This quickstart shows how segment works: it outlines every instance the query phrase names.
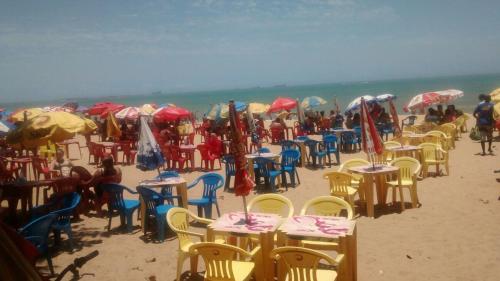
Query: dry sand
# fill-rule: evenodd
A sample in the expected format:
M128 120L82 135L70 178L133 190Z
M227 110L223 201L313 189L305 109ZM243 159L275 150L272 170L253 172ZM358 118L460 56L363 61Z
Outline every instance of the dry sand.
M500 184L495 180L500 174L494 175L493 171L500 168L499 156L479 156L480 148L478 143L471 141L465 133L450 156L451 176L430 177L418 182L418 190L421 207L400 212L398 207L376 211L377 218L373 219L362 216L358 218L358 275L360 281L369 280L457 280L500 281L500 193ZM107 219L93 216L88 217L84 215L81 221L72 224L77 248L71 255L65 247L54 254L55 271L59 272L75 258L86 254L95 249L100 250L100 255L86 264L80 271L83 275L82 280L148 280L154 276L157 280L175 280L178 241L171 233L164 243L151 242L151 234L144 236L134 215L135 229L131 235L118 230L119 219L114 217L111 232L106 231ZM305 201L316 196L328 194L328 183L320 176L325 172L338 169L334 167L315 170L299 168L301 183L297 188L281 193L291 199L297 213ZM124 185L134 188L140 180L154 177L157 172L142 172L131 166L122 166ZM218 193L222 213L242 209L242 199L220 189ZM93 172L95 167L87 165L87 149L83 148L82 160L74 160L75 164L87 167ZM353 158L365 158L363 153L341 154L341 161ZM196 171L182 175L190 182L203 172ZM197 187L188 192L189 197L199 196L201 188ZM40 260L37 264L43 272L48 272L45 260ZM495 155L500 154L497 140L494 144ZM187 260L184 266L186 278L189 264ZM77 151L72 147L71 156L78 156ZM280 146L270 146L271 150L278 151ZM199 153L195 164L199 165ZM225 173L222 168L217 173ZM70 280L69 274L65 280Z

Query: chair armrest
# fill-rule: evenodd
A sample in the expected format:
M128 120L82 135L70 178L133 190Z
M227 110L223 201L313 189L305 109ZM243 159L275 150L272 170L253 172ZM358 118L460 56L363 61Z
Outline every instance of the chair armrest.
M199 180L200 179L196 179L196 180L187 185L187 189L190 189L198 184Z
M249 252L250 257L252 257L252 259L256 259L255 258L259 253L261 250L261 246L259 246L255 247L251 252Z
M194 214L190 214L195 221L205 224L208 224L206 225L213 223L215 220L203 218L195 215Z
M177 229L173 230L177 233L184 234L197 237L201 239L203 242L205 239L205 235L203 234L198 233L194 232L181 230Z
M138 192L136 191L134 191L127 187L123 186L125 190L127 190L129 193L134 194L138 194Z

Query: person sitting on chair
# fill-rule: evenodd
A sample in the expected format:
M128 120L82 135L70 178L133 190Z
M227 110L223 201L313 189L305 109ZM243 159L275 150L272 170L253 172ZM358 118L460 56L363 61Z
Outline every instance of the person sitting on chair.
M72 162L68 159L65 159L65 154L63 150L61 149L57 149L56 152L56 156L53 162L52 163L51 170L56 171L58 172L60 176L65 177L69 177L71 169L73 166Z

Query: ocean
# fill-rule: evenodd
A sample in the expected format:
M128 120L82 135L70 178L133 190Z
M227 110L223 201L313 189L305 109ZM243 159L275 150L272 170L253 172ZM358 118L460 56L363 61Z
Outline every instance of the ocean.
M450 89L458 89L464 91L464 97L458 99L455 103L456 107L470 113L478 101L478 94L487 94L500 86L500 74L489 74L487 75L476 75L392 80L306 85L291 86L283 85L271 87L259 87L243 89L221 90L174 93L164 93L160 92L142 95L113 96L90 98L74 98L65 100L37 101L14 103L2 103L0 98L0 106L10 110L38 106L59 105L68 101L75 101L81 105L88 106L100 101L109 101L131 105L141 105L145 103L155 103L159 105L168 103L172 103L189 109L199 117L209 110L211 104L228 101L232 99L245 102L256 102L271 103L277 96L283 96L301 99L308 96L319 96L325 99L329 103L317 109L326 111L333 108L333 101L335 97L338 101L342 110L355 98L362 95L376 95L384 93L390 93L397 96L395 103L399 113L403 113L402 107L409 102L411 97L422 92Z

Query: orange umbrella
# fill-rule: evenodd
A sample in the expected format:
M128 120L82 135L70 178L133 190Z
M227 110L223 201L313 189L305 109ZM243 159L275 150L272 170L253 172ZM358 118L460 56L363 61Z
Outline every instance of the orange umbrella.
M297 106L297 100L291 98L285 97L278 97L271 105L268 111L268 113L278 112L281 111L285 110L289 111Z

